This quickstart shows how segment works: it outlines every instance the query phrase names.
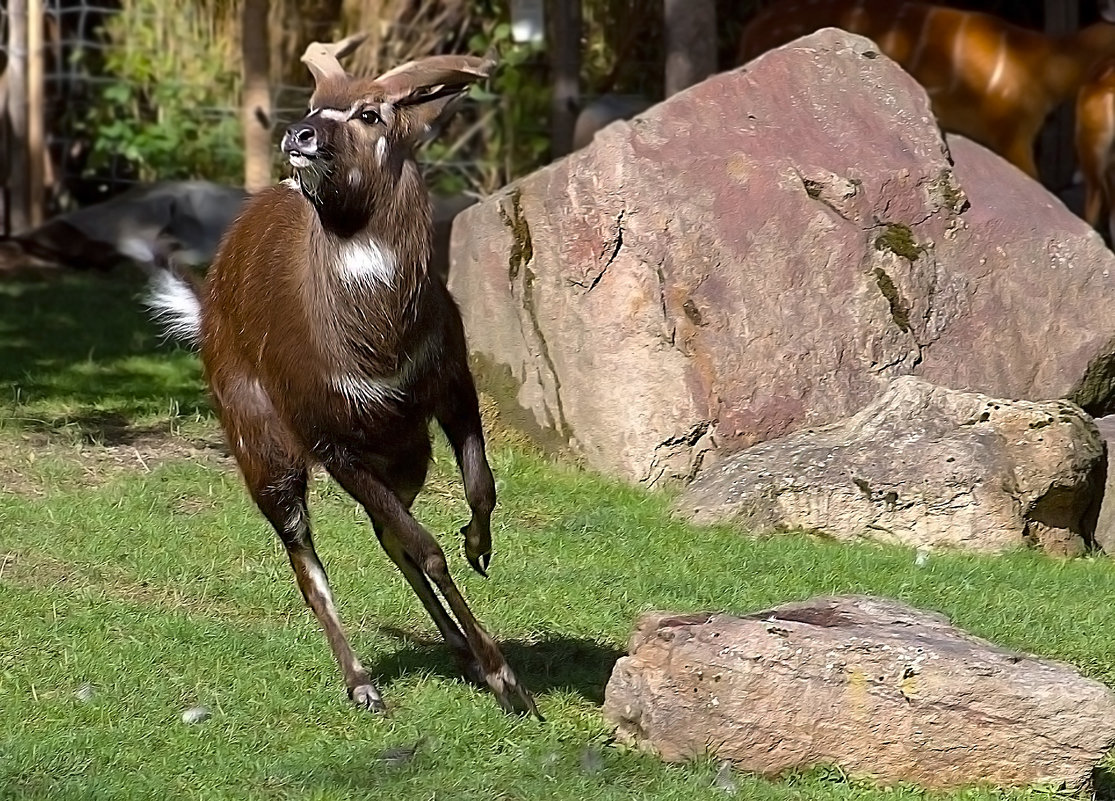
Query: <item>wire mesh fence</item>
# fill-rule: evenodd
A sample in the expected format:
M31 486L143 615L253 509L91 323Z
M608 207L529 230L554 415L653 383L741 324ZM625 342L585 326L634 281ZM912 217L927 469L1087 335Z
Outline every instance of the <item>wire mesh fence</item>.
M6 186L18 158L42 158L47 214L94 202L150 179L204 178L238 185L242 179L239 2L209 3L222 11L224 23L206 12L206 0L38 0L43 20L43 40L37 54L28 54L25 43L11 40L12 2L0 3L0 109L4 108L4 83L12 56L41 58L42 76L39 111L46 122L45 153L30 154L16 141L0 142L0 179ZM296 36L287 17L295 4L271 3L272 78L270 82L272 139L306 110L311 89L309 77L297 60L307 40L331 38L343 26L367 23L362 18L348 23L342 15L322 13L318 18L298 18ZM499 115L494 101L469 108L429 166L434 181L451 177L454 187L490 187L497 180L477 156L478 145ZM458 51L469 46L463 37L469 21L444 12L434 18L447 26L439 38L430 34L430 4L380 0L380 4L418 9L412 20L400 13L376 30L382 43L378 59L412 57L399 43L412 42L411 48L440 46ZM380 67L373 53L352 66L361 72ZM9 234L6 214L0 214L0 233ZM538 134L545 131L545 119L537 120ZM454 0L439 0L443 8L452 6Z
M157 68L158 55L149 52L158 42L128 42L112 35L112 24L123 12L120 3L109 0L42 0L44 35L41 54L43 64L42 113L46 121L46 160L47 206L54 210L88 202L128 187L145 178L134 153L98 146L98 135L105 135L108 127L127 123L120 111L130 105L157 118L161 110L141 107L153 101L142 96L145 82L157 84L163 96L214 97L211 87L179 74L149 74L144 81L135 81L134 70L112 70L113 65L146 58ZM227 92L228 102L190 105L190 113L200 129L236 131L240 112L234 92ZM275 127L304 110L309 91L306 85L277 85L272 88ZM6 3L0 7L0 68L6 75L8 63L21 45L10 41L10 8ZM157 2L146 9L130 9L129 28L141 28L160 13ZM239 136L224 140L214 137L210 145L227 150L226 162L239 159ZM7 161L20 143L12 142L2 150L6 159L0 170L6 178L11 166ZM106 116L106 100L108 104L116 119ZM226 181L235 176L221 175L211 177Z

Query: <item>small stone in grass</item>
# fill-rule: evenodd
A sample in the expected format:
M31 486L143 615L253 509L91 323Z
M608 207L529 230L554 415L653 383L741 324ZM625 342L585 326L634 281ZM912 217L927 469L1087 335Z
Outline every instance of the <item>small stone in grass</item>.
M200 706L196 706L187 709L182 713L181 718L184 723L191 724L201 723L210 717L210 712L206 707Z
M738 791L738 786L732 772L732 763L726 760L720 764L712 782L713 786L719 789L729 795L735 795Z
M604 758L600 751L590 746L583 749L579 756L580 767L583 772L591 775L599 772L604 766Z
M77 689L74 693L75 698L80 701L85 702L91 701L95 694L94 689L90 682L85 682L77 688Z
M420 747L425 739L421 738L412 745L389 748L377 755L376 761L383 763L390 767L400 767L412 761L417 754Z

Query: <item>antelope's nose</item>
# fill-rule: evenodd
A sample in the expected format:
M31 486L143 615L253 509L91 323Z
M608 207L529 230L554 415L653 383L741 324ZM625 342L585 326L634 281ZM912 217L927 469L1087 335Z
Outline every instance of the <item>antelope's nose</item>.
M287 154L296 153L307 156L311 156L315 154L318 148L317 133L313 126L306 123L296 123L288 128L283 136L282 149Z

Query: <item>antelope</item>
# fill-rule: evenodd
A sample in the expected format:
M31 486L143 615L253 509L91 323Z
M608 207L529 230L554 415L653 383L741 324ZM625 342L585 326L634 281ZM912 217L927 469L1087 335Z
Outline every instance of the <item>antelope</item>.
M742 34L738 59L740 64L767 50L825 26L834 26L872 38L883 52L896 61L928 91L936 118L943 129L964 135L988 146L1035 179L1039 176L1034 158L1034 142L1047 116L1058 105L1071 99L1099 61L1115 52L1115 25L1105 19L1068 36L1054 37L1013 25L988 14L923 3L887 0L792 0L774 4L751 19ZM1107 19L1115 19L1112 0L1102 0L1102 12Z
M443 549L409 511L425 480L432 451L428 423L435 418L452 444L472 516L462 530L468 564L485 576L491 554L490 521L496 498L460 314L444 282L430 273L431 204L413 153L450 116L456 99L495 68L493 61L467 56L436 56L405 63L373 79L348 75L339 61L362 40L358 35L333 44L311 43L302 58L316 83L307 116L287 128L280 144L294 176L251 197L223 238L203 285L196 287L164 260L158 262L151 305L170 333L198 345L212 401L250 495L283 544L300 591L323 630L353 704L380 713L387 709L377 686L354 653L337 615L327 576L312 539L306 499L308 468L319 463L367 512L381 546L411 586L470 680L486 683L506 712L542 716L494 641L473 614L451 576Z
M1078 92L1075 110L1075 145L1080 171L1083 177L1085 189L1084 218L1092 227L1098 227L1105 210L1108 216L1108 237L1115 237L1115 118L1115 57L1100 64Z

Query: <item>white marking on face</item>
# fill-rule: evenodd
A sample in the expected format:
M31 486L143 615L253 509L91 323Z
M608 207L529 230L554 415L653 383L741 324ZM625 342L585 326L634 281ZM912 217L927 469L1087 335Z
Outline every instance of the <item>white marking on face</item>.
M387 148L387 142L386 137L381 137L376 144L376 150L377 164L382 167L385 163Z
M394 253L373 241L349 241L342 245L336 263L336 269L342 280L349 284L371 282L389 286L394 277L396 262Z
M322 119L334 121L344 122L353 118L364 105L364 100L358 100L351 105L348 109L343 109L328 107L313 109L312 108L306 118L316 116Z
M347 176L349 184L354 185L358 185L361 181L363 177L359 169L355 168L351 168L349 171Z
M300 192L300 188L299 184L297 180L293 178L288 178L281 181L281 185L289 189Z
M322 119L343 122L349 120L350 116L349 111L333 108L323 108L311 112L308 116L312 117L316 116Z

